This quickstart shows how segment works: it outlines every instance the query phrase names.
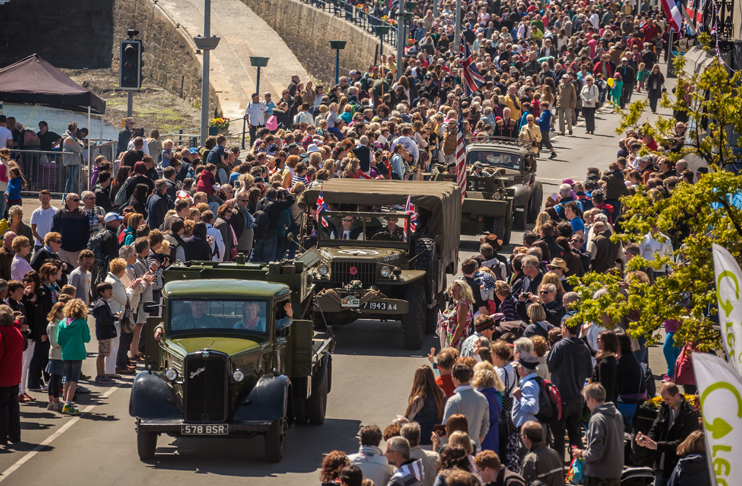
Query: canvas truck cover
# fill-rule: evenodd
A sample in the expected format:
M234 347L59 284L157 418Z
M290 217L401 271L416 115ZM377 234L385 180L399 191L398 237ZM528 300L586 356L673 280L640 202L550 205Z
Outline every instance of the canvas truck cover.
M369 206L394 205L405 205L408 197L411 196L411 201L416 207L430 212L431 216L429 228L424 237L437 239L437 254L442 256L446 265L451 263L446 255L456 255L460 241L461 199L459 186L451 182L378 180L360 179L346 179L334 178L322 185L323 196L326 203L337 204L349 204ZM316 209L316 201L320 193L320 186L316 186L306 192L306 203L311 210Z

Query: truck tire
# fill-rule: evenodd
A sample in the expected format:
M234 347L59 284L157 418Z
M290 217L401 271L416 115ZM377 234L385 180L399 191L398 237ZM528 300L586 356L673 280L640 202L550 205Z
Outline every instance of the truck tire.
M416 243L416 249L415 254L419 255L414 261L415 269L425 271L428 275L427 281L429 286L426 290L426 295L431 295L432 289L436 287L435 256L435 243L432 239L426 238L419 238ZM434 333L437 326L438 307L428 309L426 305L424 331L427 335Z
M424 331L425 334L432 334L436 331L438 323L438 313L441 306L442 299L444 298L441 292L436 299L438 303L433 307L427 309L426 313Z
M307 377L298 378L292 379L292 414L294 419L294 423L298 425L305 425L307 421L307 401L306 397L307 389Z
M525 231L526 227L528 212L528 206L521 208L516 208L514 212L513 228L517 231ZM522 209L519 212L518 209Z
M266 461L273 463L277 463L281 461L283 457L284 427L284 418L280 418L272 422L269 430L265 435L265 445Z
M540 183L536 182L534 188L530 202L530 209L528 215L527 221L531 223L535 222L541 209L542 204L543 200L543 189Z
M313 390L313 394L306 402L307 415L310 425L322 425L325 421L328 387L327 375L319 389ZM329 371L326 367L325 374Z
M140 460L149 460L153 459L156 451L158 434L155 432L144 431L141 427L137 427L137 450Z
M415 285L408 288L404 295L409 304L409 310L407 314L402 317L402 343L404 349L415 350L420 350L423 344L426 313L426 303L425 288L419 285Z

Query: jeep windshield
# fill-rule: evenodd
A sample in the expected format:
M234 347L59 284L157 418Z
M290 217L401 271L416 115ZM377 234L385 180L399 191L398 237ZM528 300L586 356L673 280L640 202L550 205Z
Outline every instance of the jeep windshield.
M169 299L169 317L168 329L170 333L191 332L201 333L205 330L245 332L266 334L268 328L267 324L269 317L269 306L267 300L223 300Z
M467 165L472 165L476 162L482 163L485 167L502 168L514 170L521 170L521 156L517 153L511 153L499 152L489 149L487 150L470 150L467 154Z
M410 215L398 211L376 212L358 212L324 211L320 213L320 217L324 222L317 233L319 246L340 246L344 245L363 246L375 246L393 248L409 248L410 231L405 232L405 228L409 226Z

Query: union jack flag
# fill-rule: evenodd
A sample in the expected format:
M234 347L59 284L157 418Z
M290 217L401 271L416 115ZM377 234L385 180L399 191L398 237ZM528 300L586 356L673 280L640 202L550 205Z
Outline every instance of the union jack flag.
M405 214L410 215L409 222L409 229L410 233L414 233L416 231L417 219L417 214L415 211L415 206L411 202L411 197L409 194L408 197L405 208ZM404 233L405 241L407 240L408 232L408 220L406 219L404 223L403 231Z
M465 39L462 34L460 45L460 55L462 66L462 75L465 92L465 96L469 97L485 83L485 79L479 72L472 58L471 53Z
M323 193L323 189L321 188L319 197L318 197L317 201L316 220L321 223L323 227L328 228L328 222L326 217L320 217L320 213L324 211L329 211L329 209L326 205L324 201Z

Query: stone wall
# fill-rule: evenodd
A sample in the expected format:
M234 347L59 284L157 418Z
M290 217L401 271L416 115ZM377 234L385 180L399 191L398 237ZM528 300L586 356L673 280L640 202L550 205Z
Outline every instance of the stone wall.
M147 79L196 105L200 104L201 90L202 56L188 33L181 29L177 21L173 19L152 0L114 0L113 9L113 24L114 40L112 48L113 56L112 69L117 72L120 52L120 40L126 40L126 29L135 29L141 33L135 38L143 41L143 74ZM215 117L221 116L222 111L213 85L210 89L210 104L211 114Z
M113 33L112 10L113 0L12 0L0 6L0 68L11 64L32 54L36 53L56 67L76 69L87 68L103 68L111 66L111 49Z
M347 40L346 49L340 51L340 75L347 75L350 70L357 69L365 72L374 63L379 44L379 39L340 17L336 17L314 7L304 4L297 0L241 0L278 33L305 68L313 77L327 84L334 84L336 52L330 48L329 40ZM384 44L384 54L395 52L391 46Z

